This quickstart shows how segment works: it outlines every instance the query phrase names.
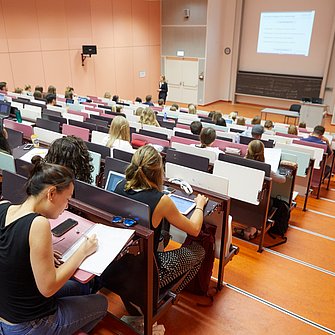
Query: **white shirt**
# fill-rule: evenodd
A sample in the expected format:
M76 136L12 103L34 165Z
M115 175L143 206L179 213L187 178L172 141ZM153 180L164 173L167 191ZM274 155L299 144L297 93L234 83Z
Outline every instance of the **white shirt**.
M129 142L125 140L117 139L113 142L112 148L114 148L127 151L133 152L136 150L134 150ZM104 137L101 144L106 146L109 139L109 135L108 135Z

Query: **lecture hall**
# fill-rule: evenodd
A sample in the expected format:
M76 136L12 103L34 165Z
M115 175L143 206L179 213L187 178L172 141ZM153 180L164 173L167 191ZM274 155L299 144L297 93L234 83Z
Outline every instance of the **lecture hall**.
M335 21L335 0L0 0L0 269L0 334L72 335L137 335L220 335L312 335L335 334Z

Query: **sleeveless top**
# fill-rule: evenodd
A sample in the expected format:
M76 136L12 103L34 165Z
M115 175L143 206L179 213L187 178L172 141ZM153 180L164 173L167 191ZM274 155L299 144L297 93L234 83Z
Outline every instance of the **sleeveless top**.
M161 234L162 220L156 229L152 225L152 215L156 207L164 193L159 191L155 189L142 190L138 191L131 190L125 191L126 180L122 180L116 187L115 192L116 193L146 204L150 207L150 227L154 232L154 250L156 254L158 247Z
M6 227L5 224L7 213L10 203L5 203L0 205L0 295L0 316L9 322L15 324L34 320L55 313L56 309L56 303L54 297L46 298L40 293L37 287L34 277L30 261L30 257L29 234L32 222L40 214L34 213L30 213L14 221Z

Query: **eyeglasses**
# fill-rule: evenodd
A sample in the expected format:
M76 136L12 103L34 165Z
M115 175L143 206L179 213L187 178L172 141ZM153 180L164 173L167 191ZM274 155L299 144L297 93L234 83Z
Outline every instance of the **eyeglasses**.
M126 226L129 227L131 227L138 223L138 218L124 218L120 216L114 216L112 220L112 223L121 223Z

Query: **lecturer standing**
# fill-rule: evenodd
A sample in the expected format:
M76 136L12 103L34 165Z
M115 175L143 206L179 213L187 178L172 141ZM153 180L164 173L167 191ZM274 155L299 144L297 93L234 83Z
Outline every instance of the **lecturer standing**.
M168 90L168 86L164 75L161 75L160 79L158 93L159 91L158 98L159 99L163 99L164 101L164 105L166 102L167 94Z

